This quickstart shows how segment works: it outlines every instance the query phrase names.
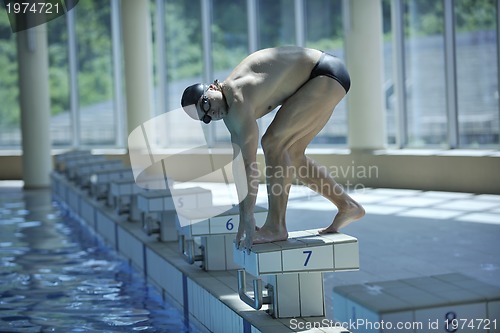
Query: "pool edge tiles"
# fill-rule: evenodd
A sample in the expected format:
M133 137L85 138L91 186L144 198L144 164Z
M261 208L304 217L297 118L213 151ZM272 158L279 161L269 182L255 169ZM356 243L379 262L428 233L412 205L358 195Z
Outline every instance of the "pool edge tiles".
M333 305L334 317L341 322L352 322L357 323L356 332L384 332L380 325L385 322L385 329L401 324L413 326L404 331L415 332L437 330L438 327L449 327L452 332L452 323L471 323L485 326L488 322L491 327L496 326L491 332L497 332L500 316L500 288L489 285L459 273L446 274L362 284L341 286L334 288L333 293L336 300ZM476 331L486 332L486 328Z

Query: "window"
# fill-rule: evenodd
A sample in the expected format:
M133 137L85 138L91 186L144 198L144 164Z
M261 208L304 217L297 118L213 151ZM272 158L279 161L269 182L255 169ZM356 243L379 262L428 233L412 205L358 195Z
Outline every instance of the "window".
M0 17L0 109L0 148L20 148L21 143L20 122L19 90L18 85L18 69L17 54L16 39L10 27L8 16L3 13Z
M76 10L76 29L77 47L78 81L79 117L76 121L80 128L80 143L85 146L105 146L116 145L118 131L116 130L115 113L113 98L113 76L111 28L111 8L110 3L103 4L97 1L82 1L72 10Z
M66 19L66 14L47 23L48 39L49 67L49 84L51 113L50 128L50 133L53 147L64 146L70 146L72 143L72 126L71 124L72 118L70 114L70 93L68 61L68 33Z
M279 46L282 45L291 45L295 44L294 0L278 0L274 1L258 0L258 14L257 18L258 24L258 48L260 49Z
M397 107L396 102L395 90L393 76L394 57L393 56L394 51L393 42L393 32L391 12L391 0L382 0L382 8L383 32L384 36L383 40L384 74L384 98L386 113L386 119L387 141L388 145L392 146L396 144L397 138L398 119L396 112Z
M404 12L405 32L405 45L406 63L405 74L407 125L407 136L406 140L408 147L447 146L446 84L445 79L444 46L444 33L443 5L442 1L428 0L406 0Z
M186 87L195 83L202 82L203 61L202 50L201 15L200 1L169 0L164 2L165 34L165 54L166 58L163 62L159 59L159 66L166 66L167 86L167 101L166 108L167 112L171 110L179 109L181 97L183 92ZM184 130L195 123L190 119L169 118L173 121L162 125L165 129L163 146L167 145L184 146L190 144L190 135Z
M496 2L492 0L455 0L455 7L457 74L459 138L459 147L498 147L499 139L499 122L497 49L496 18Z
M445 1L417 0L396 0L391 3L402 7L402 11L394 10L395 16L394 22L405 22L394 27L396 54L402 54L406 56L394 59L397 69L394 75L402 78L398 84L404 87L405 93L397 97L401 99L397 104L400 147L485 148L498 147L499 138L498 69L497 15L496 1L492 0L473 1L469 0ZM401 30L400 26L404 26L404 37L400 40L396 37Z
M214 77L222 81L227 77L235 66L248 55L248 37L246 0L213 0L213 12L214 18L212 22L212 41ZM223 122L219 121L213 123L215 139L215 142L229 142L230 136Z
M498 148L500 143L500 120L498 82L498 10L496 0L456 0L449 3L442 0L381 0L384 30L385 96L387 115L387 142L402 147L450 147L451 137L456 136L459 148ZM155 73L161 73L167 88L162 92L155 91L157 97L163 96L166 103L158 113L178 109L181 95L186 86L203 80L205 62L210 61L210 75L223 80L249 52L268 47L299 44L333 53L344 60L342 0L310 0L299 2L292 0L267 1L263 0L211 0L211 57L203 58L202 1L158 0L154 4L161 4L164 22L161 31L163 59L157 58ZM69 51L73 50L65 16L48 23L49 70L51 109L51 138L54 147L73 145L74 138L82 146L115 146L120 143L118 115L115 92L116 86L113 62L111 4L103 6L99 1L82 1L74 8L75 16L77 77L71 77ZM0 21L0 148L19 148L21 144L17 53L15 36L11 31L7 15L2 15ZM347 112L345 99L336 109L330 121L314 140L312 144L347 145ZM170 145L189 144L190 138L185 132L186 125L179 126L174 119L170 124L163 124L165 141ZM214 122L206 134L210 142L225 143L230 139L223 122ZM77 82L78 112L71 114L71 82ZM273 118L276 110L259 121L262 134ZM456 106L451 107L448 99L451 85L456 85ZM390 20L395 3L401 5L399 21ZM454 35L449 33L449 15L454 19ZM457 67L450 67L450 44ZM395 85L400 85L405 92L399 96L395 95ZM451 83L448 69L453 68L455 80ZM456 118L458 127L450 126L450 118ZM398 43L391 42L398 33L401 37ZM257 5L248 12L249 4ZM255 19L248 23L254 13Z
M334 55L345 61L344 52L344 39L342 11L342 0L309 0L305 2L306 30L306 47L321 50ZM336 108L332 116L320 133L313 139L312 144L347 144L347 133L348 129L347 120L347 108L346 97Z

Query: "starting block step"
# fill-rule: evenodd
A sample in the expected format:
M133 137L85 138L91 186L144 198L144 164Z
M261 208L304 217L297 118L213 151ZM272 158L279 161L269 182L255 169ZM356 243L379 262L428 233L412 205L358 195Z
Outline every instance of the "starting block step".
M500 332L500 288L486 284L459 273L452 273L439 275L335 287L334 292L333 313L335 321L344 322L352 322L356 324L355 331L360 333L367 332L385 332L389 331L420 332L440 331L445 332Z
M288 240L284 241L253 245L249 254L245 251L239 250L234 247L234 262L244 268L246 272L256 277L267 274L275 274L309 272L327 272L357 270L359 269L359 253L358 240L354 237L340 233L319 235L317 230L305 230L307 231L290 232Z
M138 221L140 218L140 213L137 207L137 194L145 190L136 185L135 179L133 177L130 179L123 179L115 180L111 182L110 191L110 196L109 200L111 201L117 215L120 215L124 213L129 213L129 220L134 221Z
M238 230L240 218L238 206L231 206L216 206L203 208L202 210L198 210L182 209L178 211L179 229L180 233L188 237L228 234L236 234ZM262 226L267 218L267 209L262 207L256 206L254 210L254 215L256 222L256 226Z

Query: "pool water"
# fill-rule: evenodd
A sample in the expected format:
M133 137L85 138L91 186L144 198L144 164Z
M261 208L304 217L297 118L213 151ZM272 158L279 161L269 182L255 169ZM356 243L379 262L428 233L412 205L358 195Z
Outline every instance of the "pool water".
M101 241L85 227L65 214L63 210L51 201L49 191L19 191L0 192L0 332L187 332L202 332L183 318L182 312L171 304L166 303L118 254L103 245Z

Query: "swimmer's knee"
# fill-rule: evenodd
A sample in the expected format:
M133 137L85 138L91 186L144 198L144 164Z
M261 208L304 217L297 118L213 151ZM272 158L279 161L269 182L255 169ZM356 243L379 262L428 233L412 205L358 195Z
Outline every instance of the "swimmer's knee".
M298 143L293 143L287 150L287 152L290 157L294 163L298 163L301 164L305 159L305 151L306 147L303 146Z
M273 132L267 131L266 132L262 137L261 141L261 145L264 152L276 153L276 149L279 149L279 139Z

